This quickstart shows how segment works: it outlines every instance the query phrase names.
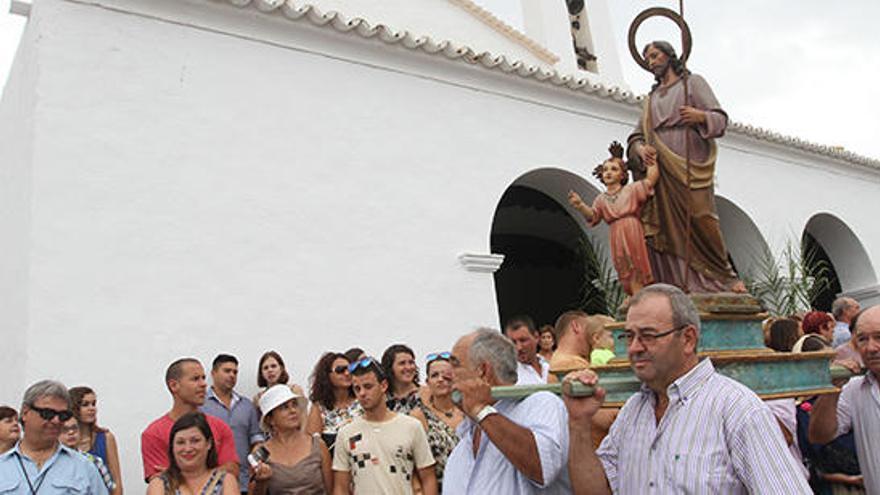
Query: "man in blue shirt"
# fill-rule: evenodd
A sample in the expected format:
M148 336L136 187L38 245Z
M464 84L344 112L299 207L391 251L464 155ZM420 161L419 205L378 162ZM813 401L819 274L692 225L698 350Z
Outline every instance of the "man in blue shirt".
M79 453L61 445L59 439L62 423L72 416L70 399L66 387L59 382L44 380L34 384L25 391L21 411L21 421L24 427L24 436L12 450L0 455L0 493L12 495L53 494L79 493L89 495L108 495L107 490L95 466Z
M242 493L247 493L249 474L247 467L247 456L255 445L265 440L259 425L259 419L255 408L252 402L234 391L237 382L238 366L238 361L234 356L226 354L220 354L213 360L211 373L212 385L208 390L204 405L199 408L202 412L216 417L224 421L232 429L237 454L242 467L239 474L239 480Z
M854 299L847 297L839 297L832 303L832 313L836 323L833 334L832 347L836 348L849 342L851 338L850 324L854 316L860 312L860 304Z

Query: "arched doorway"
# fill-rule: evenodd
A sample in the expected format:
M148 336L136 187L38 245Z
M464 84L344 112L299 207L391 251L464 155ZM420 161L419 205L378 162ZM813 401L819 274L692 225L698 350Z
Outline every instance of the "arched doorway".
M542 168L527 173L515 180L504 192L498 204L493 221L490 241L491 252L505 255L505 261L494 275L497 301L501 323L514 316L525 314L531 316L538 325L552 324L563 311L579 308L592 312L590 307L584 308L584 291L588 278L588 268L584 261L582 241L587 228L584 219L567 204L568 190L575 190L587 201L592 201L599 191L580 176L556 168ZM600 227L589 232L593 243L607 243L607 229Z
M805 246L814 246L817 258L824 259L829 263L831 283L829 287L815 298L813 304L816 309L828 311L834 298L841 293L847 293L877 285L876 273L864 247L856 235L842 220L830 213L819 213L810 218L805 227L802 238Z
M740 277L753 278L758 275L757 270L761 257L769 253L769 248L762 234L748 214L731 201L723 197L716 195L716 205L721 231L732 263Z

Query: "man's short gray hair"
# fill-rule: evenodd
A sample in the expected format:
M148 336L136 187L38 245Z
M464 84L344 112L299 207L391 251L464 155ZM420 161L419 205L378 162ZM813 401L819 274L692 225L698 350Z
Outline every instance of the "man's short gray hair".
M701 326L699 314L691 298L680 289L672 285L659 283L645 287L633 296L630 302L630 307L635 306L649 296L662 295L666 297L670 304L672 312L672 321L675 328L681 328L690 325L694 326L699 334Z
M31 385L25 392L22 401L22 410L26 407L30 409L34 406L35 402L45 397L54 397L62 400L66 402L68 409L72 406L68 390L65 385L57 381L49 380L42 380Z
M518 380L516 349L512 341L498 330L487 328L479 328L474 333L475 337L470 346L468 357L473 366L486 362L490 363L496 376L504 384L515 384Z
M833 301L832 306L832 313L835 320L839 320L842 316L844 312L853 306L851 298L845 297L839 297Z

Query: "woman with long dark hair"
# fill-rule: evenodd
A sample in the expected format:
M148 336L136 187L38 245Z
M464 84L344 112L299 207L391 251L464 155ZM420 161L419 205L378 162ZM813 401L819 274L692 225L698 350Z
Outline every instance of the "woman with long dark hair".
M79 450L100 458L109 471L113 479L117 481L115 489L112 491L112 495L122 495L123 491L121 480L121 470L116 439L112 432L98 425L97 418L97 396L92 388L85 386L70 388L69 393L72 404L72 411L79 424Z
M176 420L170 432L168 453L169 467L158 476L153 478L148 485L147 495L164 495L168 494L181 495L240 495L238 482L235 476L218 467L218 457L211 430L204 414L197 412L185 414Z
M413 350L404 344L394 344L387 348L383 354L381 364L389 380L388 395L388 408L395 412L406 414L417 408L421 403L419 392L419 376Z
M336 436L339 429L364 412L355 398L352 386L352 380L348 367L350 362L344 354L336 352L328 352L321 356L312 373L310 383L310 398L312 406L308 416L306 431L310 434L321 434L323 440L332 454Z
M293 392L303 398L305 395L301 387L293 382L289 384L290 378L283 359L278 352L272 350L266 352L261 356L258 366L257 383L261 390L256 394L252 400L253 404L257 407L259 412L259 404L262 394L269 388L277 384L288 384Z

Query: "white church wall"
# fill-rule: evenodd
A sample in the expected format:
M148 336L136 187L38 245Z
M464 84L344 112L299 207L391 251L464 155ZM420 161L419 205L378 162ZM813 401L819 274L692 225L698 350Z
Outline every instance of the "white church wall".
M31 169L34 152L33 141L33 117L36 94L29 82L35 80L39 71L37 61L38 51L34 28L25 31L9 74L8 83L0 101L0 234L0 323L1 347L5 367L0 386L0 396L3 404L9 404L18 409L25 380L25 372L28 360L29 249L30 241L29 219L31 195ZM35 20L30 25L40 22Z
M0 290L25 292L3 303L2 328L26 328L26 336L12 341L16 352L29 358L12 362L22 384L57 376L70 385L89 384L98 390L101 420L118 435L127 490L142 490L138 432L170 406L162 380L165 366L178 356L193 355L208 363L217 352L232 352L241 359L240 391L254 393L256 358L270 348L282 353L294 380L302 384L322 351L358 345L377 355L392 341L411 343L422 363L425 353L450 348L457 336L478 325L498 325L492 274L466 271L457 259L460 253L488 254L492 220L501 194L517 179L536 168L553 167L577 174L599 188L589 173L613 139L624 140L637 116L637 108L403 48L211 2L134 4L141 12L54 0L36 1L26 36L38 47L37 72L11 79L6 94L16 95L33 86L36 96L17 110L4 97L0 132L22 140L10 154L14 165L0 162L4 176L26 186L27 196L1 200L17 208L0 222L2 245L11 245L17 259L4 260ZM839 214L871 250L880 240L863 229L880 199L869 195L855 208L840 194L805 202L803 194L777 191L780 179L794 177L813 192L827 185L826 173L777 159L780 152L732 138L719 159L719 192L749 214L763 232L800 228L820 205ZM835 176L837 187L862 193L876 187L876 176ZM9 126L7 116L34 114L31 136ZM17 403L22 390L3 387L0 402ZM29 231L26 244L18 236Z

